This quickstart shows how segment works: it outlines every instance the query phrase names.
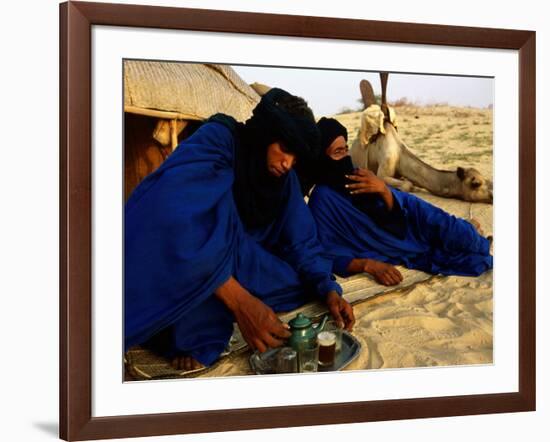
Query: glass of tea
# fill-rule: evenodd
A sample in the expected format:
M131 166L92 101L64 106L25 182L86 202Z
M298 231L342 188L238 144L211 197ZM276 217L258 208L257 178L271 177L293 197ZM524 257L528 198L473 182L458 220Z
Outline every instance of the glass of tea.
M318 334L317 338L319 349L319 365L326 366L333 365L335 360L336 352L336 335L331 331L323 331Z

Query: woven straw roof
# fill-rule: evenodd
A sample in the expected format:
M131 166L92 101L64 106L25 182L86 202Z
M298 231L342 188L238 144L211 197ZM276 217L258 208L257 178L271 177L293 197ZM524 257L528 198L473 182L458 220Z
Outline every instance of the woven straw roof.
M231 67L223 65L163 62L137 61L125 60L124 65L124 99L125 111L139 113L150 111L159 111L175 113L181 119L203 120L218 112L224 113L232 116L239 121L245 121L251 114L260 97L249 85L245 83Z

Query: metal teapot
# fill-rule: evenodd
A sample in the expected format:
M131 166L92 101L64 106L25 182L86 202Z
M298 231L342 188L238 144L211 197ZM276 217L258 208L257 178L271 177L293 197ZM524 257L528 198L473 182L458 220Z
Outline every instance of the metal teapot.
M313 325L311 319L302 313L298 313L296 317L289 322L291 335L288 341L288 345L298 352L304 348L310 348L317 345L317 334L322 331L329 317L328 314L324 316L319 324Z

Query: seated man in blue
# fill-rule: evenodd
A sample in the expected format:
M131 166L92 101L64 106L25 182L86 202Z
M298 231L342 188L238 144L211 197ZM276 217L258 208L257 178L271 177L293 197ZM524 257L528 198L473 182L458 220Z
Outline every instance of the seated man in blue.
M261 351L281 345L289 335L288 327L279 320L275 312L292 310L315 298L325 301L331 314L350 330L354 322L352 307L341 297L341 289L332 276L331 263L322 257L315 223L302 197L299 181L292 167L296 161L306 160L319 149L319 133L312 113L304 100L279 89L273 89L261 99L246 124L238 123L230 117L219 114L211 118L179 146L163 164L133 191L125 208L125 349L143 343L170 358L177 369L190 369L211 365L226 347L233 331L233 321L237 322L244 338L251 348Z
M342 276L363 272L371 274L380 284L395 285L402 281L402 274L391 264L397 264L435 274L477 276L493 267L493 259L490 253L490 241L479 234L471 223L456 217L413 195L391 188L369 170L355 169L348 154L347 131L336 119L322 118L318 123L322 138L321 145L323 154L309 175L310 182L316 183L308 204L318 227L319 237L325 249L326 256L333 261L333 271Z

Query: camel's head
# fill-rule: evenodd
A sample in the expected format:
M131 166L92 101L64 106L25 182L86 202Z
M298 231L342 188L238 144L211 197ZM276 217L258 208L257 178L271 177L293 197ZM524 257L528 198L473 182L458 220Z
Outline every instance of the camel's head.
M489 180L484 178L479 171L474 168L466 168L458 167L456 173L462 184L462 195L465 201L492 203L493 201L493 183Z

